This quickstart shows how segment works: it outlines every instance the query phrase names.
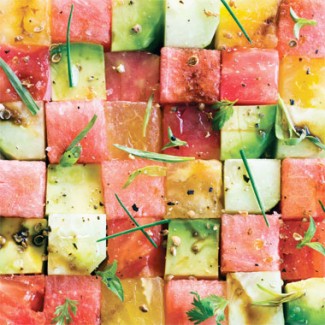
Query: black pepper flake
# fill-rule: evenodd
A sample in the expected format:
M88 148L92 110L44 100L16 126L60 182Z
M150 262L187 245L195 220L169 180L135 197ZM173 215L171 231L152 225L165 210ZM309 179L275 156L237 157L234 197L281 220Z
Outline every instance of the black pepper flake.
M260 265L257 263L255 263L255 266L258 267Z
M10 50L5 50L4 53L6 54L10 53Z
M246 87L246 84L245 83L241 83L242 88L243 87Z
M293 99L289 99L290 103L290 105L294 105L295 104L295 100Z
M99 202L99 206L103 207L104 205L104 203L103 202Z
M246 175L244 173L243 178L246 183L248 183L250 180L250 178Z
M78 250L77 244L75 243L73 243L74 248L77 250Z
M97 207L99 206L95 205L92 207L96 210L99 208Z
M170 141L176 141L176 137L174 136L173 135L170 139L172 140Z
M166 205L170 206L174 206L175 204L175 203L170 201L166 203L168 204Z
M286 269L284 268L280 271L285 273L286 271Z
M209 187L209 191L210 193L213 192L213 187Z
M317 48L315 51L315 54L318 54L319 52L319 50Z
M306 74L309 75L310 75L310 68L308 67L306 71Z
M187 193L187 195L194 195L194 190L188 190Z
M134 204L133 203L132 208L136 213L139 209L136 204Z

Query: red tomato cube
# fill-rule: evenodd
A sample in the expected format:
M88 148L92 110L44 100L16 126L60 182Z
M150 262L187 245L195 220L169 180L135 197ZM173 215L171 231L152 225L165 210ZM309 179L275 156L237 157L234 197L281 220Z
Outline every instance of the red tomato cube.
M165 213L165 203L164 199L165 193L165 182L164 177L152 177L144 175L139 176L125 189L122 188L131 173L140 168L151 165L162 165L161 163L155 162L150 162L146 160L135 159L135 160L112 161L102 162L102 179L104 190L105 209L108 219L126 218L127 216L125 212L115 197L115 193L119 196L122 202L133 215L135 217L143 217L162 218Z
M299 244L300 235L303 237L309 226L309 221L307 218L302 221L292 220L284 220L280 228L280 251L282 279L289 281L303 280L308 278L321 277L325 277L325 257L319 252L309 247L305 246L299 250L296 246ZM323 245L325 245L325 219L319 221L315 220L316 228L316 232L311 242L319 242Z
M114 101L147 102L151 94L155 93L155 102L159 102L159 84L160 62L159 56L145 52L109 52L105 54L105 67L106 79L107 101Z
M81 155L78 161L80 163L99 163L107 158L108 152L107 145L106 126L104 108L103 103L99 100L94 100L85 102L74 101L70 102L51 102L46 104L46 114L47 136L48 147L47 150L50 163L55 164L59 162L62 155L74 139L87 125L94 115L97 115L97 119L94 125L83 140L80 143L82 147Z
M210 104L219 100L220 66L220 52L216 50L190 49L186 49L168 48L166 47L161 49L161 78L160 99L161 103L181 103L200 102Z
M141 231L137 231L129 234L121 236L108 240L108 246L107 250L109 259L107 263L112 263L116 259L118 263L118 269L117 273L118 277L123 278L153 277L158 276L163 276L164 270L164 263L165 251L161 244L162 244L162 238L160 233L162 228L161 226L156 226L151 228L146 229L146 231L158 246L158 248L154 247ZM128 229L134 228L135 224L129 219L118 219L108 221L108 236ZM141 225L152 223L156 220L152 218L136 218L137 222Z
M250 215L246 216L240 215L222 215L221 243L221 273L236 272L279 271L279 215L268 215L267 218L271 227L267 227L262 215Z
M1 177L0 186L0 215L4 217L38 218L44 218L45 193L45 186L46 166L44 162L11 161L4 160L0 160L0 173Z
M220 90L220 94L221 100L237 101L237 105L263 105L276 103L278 99L278 79L279 59L277 50L267 49L243 49L239 50L235 50L222 53L221 85Z
M50 85L49 78L50 74L49 69L49 48L42 46L19 46L0 45L0 56L16 74L25 88L30 92L34 100L50 100ZM0 102L22 101L12 86L7 77L2 69L0 69Z
M301 219L304 217L325 217L325 214L319 202L320 199L325 205L325 159L285 159L282 163L282 179L281 210L283 219Z
M168 137L168 127L170 127L175 137L187 142L187 146L176 147L167 149L163 153L179 156L192 156L198 159L219 159L220 153L220 133L212 130L212 123L208 116L210 110L201 111L195 106L184 105L180 106L168 106L164 107L163 116L163 144L167 144L170 141Z
M287 55L306 56L310 58L321 58L325 56L325 44L324 40L325 36L325 4L324 0L287 0L281 2L279 12L278 35L278 48L280 57ZM297 15L302 18L315 20L318 24L315 26L305 26L300 29L300 35L299 40L296 39L293 31L295 23L290 14L290 8L292 8Z

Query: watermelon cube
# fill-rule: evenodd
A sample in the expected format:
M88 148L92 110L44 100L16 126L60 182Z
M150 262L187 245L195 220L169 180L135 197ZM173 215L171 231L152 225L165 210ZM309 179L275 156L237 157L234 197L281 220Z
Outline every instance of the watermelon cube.
M108 49L110 45L111 21L111 15L110 0L85 1L71 0L73 1L52 0L51 5L51 31L52 43L65 43L66 40L67 25L72 3L74 7L70 30L70 38L71 42L81 42L98 43L103 45Z
M160 163L156 163L138 159L133 160L115 161L102 162L102 181L104 189L105 204L106 212L108 219L115 219L127 217L125 212L115 197L115 192L119 197L128 210L132 213L134 217L143 217L162 218L165 213L165 203L164 198L165 194L164 183L164 177L152 177L144 175L139 176L125 189L122 188L131 173L137 169L152 165L163 165Z
M166 0L165 32L165 40L164 45L169 47L192 48L204 48L210 44L217 28L219 21L220 2L212 0L189 0L185 1L173 0Z
M278 34L279 41L278 46L280 57L287 55L305 56L311 58L321 58L325 56L325 45L323 41L324 37L325 23L324 19L325 9L325 2L322 0L289 0L285 1L282 1L279 9ZM300 35L299 39L296 39L293 31L295 23L290 14L290 8L292 8L297 15L302 18L315 20L318 24L315 26L305 26L300 29Z
M0 173L1 177L0 188L0 216L7 217L38 218L44 217L45 191L45 181L46 167L44 162L11 161L0 160Z
M287 158L282 163L282 179L281 210L283 219L301 219L304 217L324 217L325 214L318 200L325 202L325 185L323 180L325 176L325 159L291 159Z
M154 152L159 152L161 148L161 113L159 107L153 106L147 126L145 138L143 135L143 126L147 103L117 102L106 102L106 109L107 130L108 150L109 159L128 159L129 154L114 147L114 144L118 144L142 150ZM124 132L127 128L128 132Z
M293 104L301 108L313 108L324 109L325 103L325 94L323 90L325 86L325 59L323 58L313 59L305 57L291 56L286 56L280 62L279 85L279 92L285 103L288 106Z
M46 215L55 214L105 214L101 180L101 166L94 164L77 164L70 167L63 167L59 165L48 165L47 184L46 211Z
M219 159L220 143L220 135L218 131L213 131L211 121L209 118L210 109L206 109L203 111L199 110L197 106L187 105L177 106L168 106L170 105L164 107L163 112L163 144L166 144L170 141L168 137L168 127L170 127L175 137L187 142L186 146L177 147L166 149L163 153L179 156L190 156L199 159Z
M147 102L151 94L155 93L155 101L159 102L159 77L160 60L159 56L146 52L109 52L105 54L106 93L107 93L107 101L120 101L143 102Z
M64 304L66 299L74 300L78 303L76 315L70 314L72 318L73 324L80 325L98 325L100 322L100 308L101 286L100 279L93 276L63 276L58 275L54 276L50 276L46 277L44 312L46 319L46 324L50 324L55 316L54 314L56 307Z
M20 46L0 45L0 56L9 66L15 73L20 80L22 84L30 93L35 100L49 100L50 96L49 63L48 61L49 51L48 47L42 46ZM5 102L20 101L21 99L12 86L7 77L2 69L0 69L0 102L3 103Z
M276 103L278 99L278 72L279 60L277 51L270 49L242 49L228 52L224 51L222 54L222 61L220 94L221 100L237 101L237 105L263 105Z
M9 103L0 104L0 114L4 117L7 113L8 119L0 119L1 126L0 131L0 152L6 159L25 160L45 160L45 132L44 111L43 102L37 102L38 107L40 109L36 115L32 115L26 106L21 102L7 102Z
M171 164L168 166L166 182L167 211L166 218L216 218L220 217L222 206L222 163L216 160L196 160L193 161L175 164Z
M220 52L215 50L191 49L181 49L165 47L161 49L161 78L160 99L161 103L186 103L197 102L211 104L219 100L220 66Z
M210 295L215 295L226 298L226 282L214 280L182 280L176 280L168 281L165 286L165 309L166 325L190 325L194 323L190 322L186 313L193 308L193 295L189 292L197 292L202 299ZM211 317L202 324L207 325L216 325L215 317ZM219 324L226 325L227 323L227 319Z
M17 1L5 0L1 0L1 13L0 28L1 32L0 39L0 44L14 44L37 45L50 45L51 41L50 36L50 9L51 1L47 0L21 0Z
M8 218L0 218L0 236L5 239L5 243L1 245L0 254L0 274L31 274L42 273L43 269L44 255L46 251L46 239L43 235L43 241L38 240L40 232L47 230L47 221L44 219ZM35 245L35 237L37 243Z
M40 325L45 325L45 317L43 313L41 312L36 312L26 308L19 308L19 312L17 312L17 305L16 301L14 304L8 304L7 302L0 305L0 322L3 324L17 324Z
M296 247L299 243L300 236L303 237L309 226L309 219L303 219L302 221L294 220L284 220L284 221L280 228L280 257L282 262L280 267L282 274L282 278L285 280L292 281L305 279L313 277L325 277L325 258L322 254L307 246L305 246L300 249ZM319 242L325 245L325 223L324 219L319 221L315 220L316 228L316 232L311 242Z
M106 257L106 246L104 241L100 242L95 241L106 236L106 214L51 214L49 217L49 224L51 231L49 234L48 255L48 274L77 275L90 275Z
M163 276L165 251L163 247L162 248L161 226L156 226L146 230L149 235L157 244L158 248L154 247L141 231L137 231L127 235L125 235L108 240L108 245L107 249L108 257L108 263L112 264L115 259L118 263L118 267L117 274L119 278L129 278L148 277ZM129 219L108 220L108 236L128 229L134 228L135 224ZM152 223L156 220L152 218L135 218L140 225Z
M80 143L82 150L78 163L99 163L107 158L107 146L106 125L104 109L103 103L99 100L94 100L85 102L76 101L66 102L51 102L46 104L47 143L48 143L47 151L50 163L55 164L59 163L61 157L65 151L74 139L87 125L94 115L97 115L97 120L92 128Z
M104 285L102 285L101 310L101 324L135 324L140 325L153 324L165 324L163 288L164 284L163 280L158 277L155 278L122 279L121 281L124 291L124 302L120 301L117 296L113 293Z
M279 271L279 216L275 214L266 216L270 225L269 229L261 215L226 215L222 215L221 244L221 270L223 273L234 272Z

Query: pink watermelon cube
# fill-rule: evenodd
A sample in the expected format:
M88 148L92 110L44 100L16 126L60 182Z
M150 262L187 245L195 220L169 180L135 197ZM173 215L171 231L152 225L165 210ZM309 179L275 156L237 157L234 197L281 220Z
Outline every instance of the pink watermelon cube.
M140 168L151 165L163 165L160 163L137 159L133 160L113 161L102 162L102 179L104 191L105 208L108 219L127 218L127 215L116 199L114 194L116 193L127 208L132 213L134 217L143 217L162 218L165 213L165 204L164 200L165 192L165 182L164 177L153 177L142 175L138 176L126 189L122 188L128 177L132 172Z
M279 271L279 215L268 215L267 218L271 227L268 228L264 220L262 215L250 215L246 216L240 215L222 215L221 245L221 273L236 272Z
M301 219L304 217L325 217L325 214L319 202L320 199L325 205L325 159L285 159L282 163L282 169L281 184L282 188L281 201L281 210L283 219Z
M278 99L278 76L279 62L278 51L271 49L239 49L241 50L225 51L222 54L221 85L220 90L221 100L228 100L233 101L237 100L237 105L259 105L276 103Z
M220 52L216 50L190 49L186 49L168 48L166 47L161 49L161 78L160 99L161 103L188 103L193 102L208 103L213 103L219 100L220 66Z
M95 114L97 115L97 120L92 128L80 143L82 147L82 152L78 162L81 163L99 163L107 158L108 151L107 148L106 123L103 102L98 100L83 102L78 101L64 102L50 102L46 104L46 112L47 140L48 144L47 151L50 163L55 164L59 162L62 155L74 139L86 126Z
M151 94L155 93L154 101L159 103L159 86L160 60L159 56L145 52L109 52L105 54L105 67L106 79L107 101L114 101L147 102Z
M1 177L0 184L0 215L4 217L38 218L44 218L45 194L45 188L46 166L44 162L11 161L4 160L0 160L0 173Z
M27 88L35 100L50 100L49 63L49 48L44 46L20 46L0 45L0 56L16 74L25 88ZM8 78L1 68L0 71L0 102L22 101L10 83Z
M111 11L110 0L83 1L75 0L68 1L56 0L52 0L51 5L52 10L51 13L51 29L52 43L64 43L66 40L66 35L68 18L70 13L71 5L74 4L74 9L71 23L70 36L72 42L82 42L99 43L105 46L105 48L109 48L111 41Z
M92 276L46 276L44 311L47 320L46 324L51 324L54 317L55 308L65 303L65 299L75 300L78 303L76 316L72 315L73 324L78 325L100 325L100 308L101 286L101 281L99 278Z
M187 146L176 147L167 149L163 152L166 154L181 156L190 156L199 159L219 159L220 155L220 133L212 130L212 125L211 121L208 117L210 110L208 109L203 111L199 110L197 106L181 105L183 106L166 106L163 110L163 144L166 144L170 141L168 137L168 127L170 127L175 137L187 142Z

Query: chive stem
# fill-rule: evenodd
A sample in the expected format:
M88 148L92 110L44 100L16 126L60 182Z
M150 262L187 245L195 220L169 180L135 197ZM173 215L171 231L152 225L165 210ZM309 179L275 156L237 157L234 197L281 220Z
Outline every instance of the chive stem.
M251 184L257 201L261 211L267 227L269 227L269 223L265 213L265 209L263 203L260 198L255 182L250 168L247 160L246 155L243 149L241 149L240 152L240 154L247 172L251 181Z
M142 134L143 137L146 137L147 129L149 121L153 106L153 102L154 94L151 94L151 95L148 100L146 108L146 110L144 118Z
M225 7L234 20L245 36L249 43L252 43L252 41L248 35L246 31L238 19L235 14L232 10L231 8L226 1L227 0L221 0L222 3Z
M321 207L323 212L325 212L325 207L322 201L320 200L318 200L319 203Z
M116 237L134 232L139 230L153 227L159 225L166 224L170 222L170 219L163 219L165 220L161 220L151 223L147 224L133 228L117 233L113 234L97 240L97 242L99 242L111 239Z
M120 205L126 213L130 219L131 219L136 226L139 227L140 225L131 214L123 203L120 199L118 195L115 192L115 196ZM158 248L157 244L154 241L147 232L143 229L141 229L141 231L155 248Z
M71 54L70 34L70 29L71 23L74 7L73 3L71 6L71 7L68 21L66 37L67 58L68 71L69 85L70 88L75 87L75 84L72 71Z

